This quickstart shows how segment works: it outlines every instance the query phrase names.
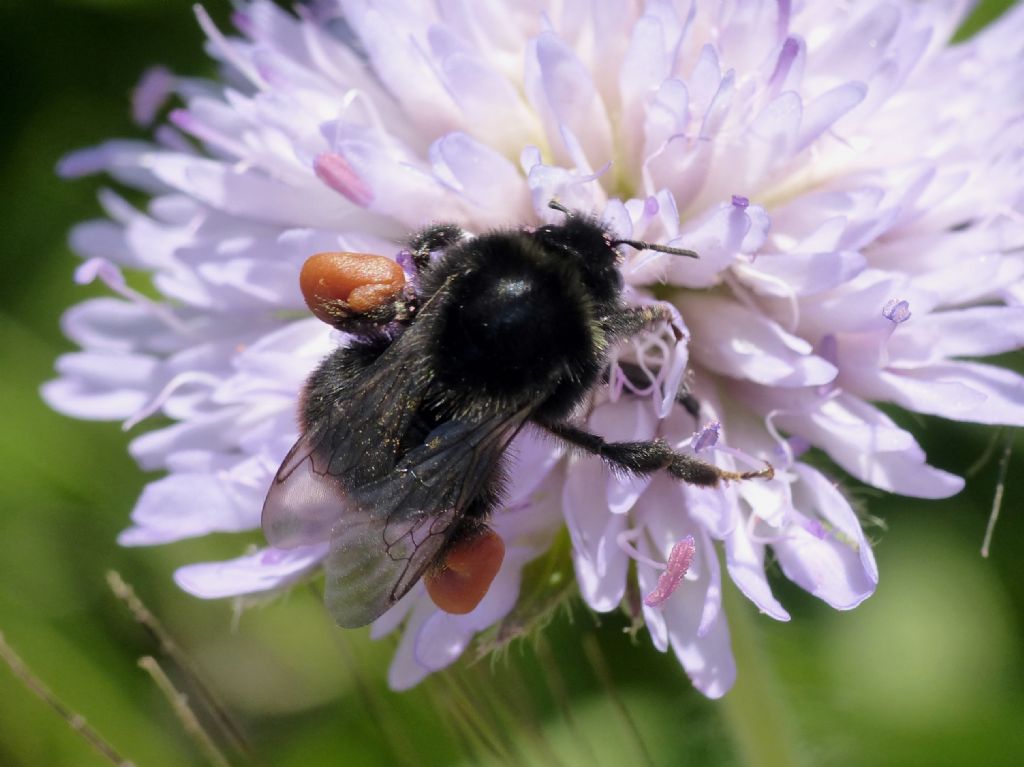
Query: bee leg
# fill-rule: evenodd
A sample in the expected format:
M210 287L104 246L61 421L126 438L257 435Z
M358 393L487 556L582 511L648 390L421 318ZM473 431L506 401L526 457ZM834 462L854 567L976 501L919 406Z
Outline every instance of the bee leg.
M628 307L602 319L601 324L603 329L613 341L629 338L662 322L670 325L677 340L682 340L683 336L675 326L671 324L674 317L670 311L661 305L651 305L652 306Z
M619 360L617 364L622 373L632 386L639 390L643 390L650 385L648 377L642 368L637 364ZM695 419L700 419L700 402L690 390L686 383L682 382L675 396L675 401L679 404ZM607 374L604 379L607 383Z
M410 252L417 271L421 272L429 265L431 252L445 249L461 240L465 235L464 230L453 224L434 224L423 229L413 236L409 243Z
M716 486L720 480L743 480L757 478L771 479L774 475L774 468L768 463L761 471L739 472L725 470L686 454L675 451L663 440L627 442L608 442L599 436L567 424L541 424L552 434L605 460L616 467L635 474L650 474L663 469L686 483L701 486Z

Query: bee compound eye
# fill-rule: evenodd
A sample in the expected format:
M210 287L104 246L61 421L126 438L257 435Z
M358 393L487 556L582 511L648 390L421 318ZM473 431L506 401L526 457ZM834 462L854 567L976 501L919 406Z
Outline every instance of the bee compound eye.
M317 318L332 325L335 320L338 304L342 302L349 313L362 314L386 304L401 292L405 284L405 275L400 266L390 259L378 255L348 252L322 252L309 257L303 265L300 275L300 287L307 305Z
M499 570L504 558L505 546L500 536L487 528L453 543L442 553L443 561L432 571L427 573L424 580L428 594L439 609L452 614L465 614L471 612L485 596Z

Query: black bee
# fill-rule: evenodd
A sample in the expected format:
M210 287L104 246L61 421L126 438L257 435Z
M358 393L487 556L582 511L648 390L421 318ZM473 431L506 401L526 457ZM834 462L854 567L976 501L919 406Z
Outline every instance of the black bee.
M527 422L628 472L643 474L664 470L686 483L711 487L721 480L771 476L771 466L760 472L732 473L673 450L665 441L609 442L571 423L571 418L606 373L610 348L616 343L670 318L658 307L634 307L624 304L619 245L696 257L689 251L614 238L598 220L551 202L565 217L564 222L531 230L495 231L471 238L454 225L434 225L415 235L409 247L414 273L408 285L400 268L387 258L357 254L322 254L308 261L303 274L303 290L314 313L354 337L327 357L309 378L301 407L301 436L280 467L264 504L262 524L269 543L282 548L327 541L325 597L328 609L342 627L367 625L391 607L425 574L433 601L448 612L468 612L482 599L501 562L503 543L486 525L489 514L500 503L505 449Z

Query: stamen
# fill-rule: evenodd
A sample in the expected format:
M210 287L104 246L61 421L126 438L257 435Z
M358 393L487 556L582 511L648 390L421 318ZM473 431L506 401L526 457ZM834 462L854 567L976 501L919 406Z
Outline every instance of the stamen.
M695 553L695 542L693 536L688 535L674 545L669 555L667 566L664 571L659 577L656 588L644 598L644 604L650 607L655 607L661 605L671 596L681 583L693 561Z
M176 80L169 70L160 66L153 66L146 70L131 94L131 101L132 119L139 126L146 127L151 126L165 101L173 94Z
M373 201L374 197L373 191L342 156L333 152L325 152L318 155L314 161L314 171L318 178L328 186L341 194L355 205L365 208Z
M641 529L628 529L619 533L616 537L616 544L632 559L640 563L658 570L664 570L666 565L642 554L632 543L641 535Z
M890 299L885 305L882 310L883 316L898 325L909 319L911 315L909 304L906 300Z
M669 598L681 583L692 563L695 552L695 542L692 535L688 535L675 544L669 554L667 563L658 562L642 554L632 543L642 534L639 529L621 531L616 538L617 545L631 558L640 563L662 572L654 590L643 599L644 604L650 607L657 607Z
M719 438L721 426L720 421L712 421L693 434L692 438L691 447L694 453L698 453L702 450L716 446Z
M167 307L156 302L139 292L129 287L119 267L105 258L96 257L85 260L74 272L74 281L81 285L89 284L98 278L115 293L148 310L176 333L187 336L191 334L190 329Z
M242 142L231 136L213 128L200 120L193 114L186 109L179 108L171 111L168 117L170 123L179 129L184 133L192 136L210 147L215 147L240 159L244 158L250 153L248 147Z
M798 522L803 529L819 540L824 540L828 535L828 531L821 522L817 519L800 515Z
M196 371L180 373L171 379L152 400L123 422L121 427L123 431L128 431L143 420L157 412L166 402L175 391L185 385L197 383L208 384L212 387L220 384L220 379L213 375Z
M742 210L747 208L749 205L749 200L747 197L738 195L732 195L731 202L733 206Z
M231 65L258 89L263 89L264 83L255 67L236 50L236 46L224 36L216 26L203 6L195 5L193 9L200 27L206 35L213 49L221 56L223 61Z

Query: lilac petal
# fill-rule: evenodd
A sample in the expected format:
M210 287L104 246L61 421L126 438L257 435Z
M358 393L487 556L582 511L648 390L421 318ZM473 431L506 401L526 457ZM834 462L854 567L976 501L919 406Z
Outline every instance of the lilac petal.
M741 159L744 174L732 182L744 188L758 184L781 162L788 159L796 147L804 110L799 94L793 91L784 91L769 102L750 124L748 139L740 151L745 152L745 157Z
M690 516L701 525L711 535L717 539L724 539L738 522L736 510L735 498L725 490L702 488L687 485L682 487L685 506Z
M703 620L706 610L710 582L705 563L701 563L700 581L696 583L687 582L674 598L662 605L671 646L696 688L709 698L718 698L730 689L735 680L736 670L731 650L728 627L724 614L720 612L710 621Z
M303 578L319 564L326 552L326 546L318 545L286 550L268 548L233 560L191 564L175 570L174 577L176 584L185 591L203 599L212 599L261 593L280 589Z
M786 91L799 91L806 61L806 43L799 37L788 37L780 44L778 57L773 64L772 71L768 83L771 93L780 93Z
M619 122L621 139L627 148L628 156L636 160L643 149L642 143L649 132L649 126L645 125L646 101L650 92L656 89L671 72L674 41L667 39L669 32L658 18L652 15L644 15L634 25L630 36L628 50L618 73L619 92L622 103L622 114Z
M700 53L689 76L686 80L690 93L691 101L697 114L705 114L716 94L720 89L722 81L722 71L716 48L710 44L706 44L701 47Z
M755 262L748 265L744 264L735 266L736 272L744 282L761 294L783 297L813 295L842 285L866 267L867 261L862 255L854 251L835 251L831 252L806 252L771 254L760 254Z
M589 425L593 432L600 435L608 441L639 441L653 438L655 431L655 419L649 402L640 398L629 398L613 403L603 404L594 410L589 421ZM609 473L606 481L609 507L614 514L626 513L649 485L651 477Z
M783 536L772 544L780 565L787 578L836 609L844 610L853 609L874 592L876 583L867 575L857 552L849 545L828 534L823 540L797 524L789 528Z
M170 71L163 67L155 66L146 70L132 93L132 117L136 124L143 126L148 126L153 122L158 112L173 91L176 81Z
M901 365L943 360L948 357L985 356L1012 351L1024 347L1024 307L996 306L983 306L933 313L917 317L888 342L888 353Z
M964 482L961 478L927 465L924 453L910 434L897 426L880 411L848 394L841 394L819 404L815 409L805 414L781 413L776 420L778 427L802 436L823 449L850 474L867 483L884 490L914 497L939 498L954 495L963 488Z
M113 354L82 352L64 355L58 358L56 368L61 377L42 386L41 393L49 406L58 411L74 417L90 420L120 420L128 417L144 406L150 397L150 391L156 388L154 379L157 362L153 357L134 354Z
M958 420L973 420L972 415L984 413L986 396L963 380L966 376L958 375L954 364L904 370L896 369L884 369L877 372L875 384L858 385L850 382L848 388L860 395L876 400L891 401L913 411L937 415Z
M961 421L1018 426L1024 425L1024 377L1010 370L985 364L961 362L951 362L911 370L894 370L881 375L883 382L889 385L889 399L910 410L934 414Z
M239 414L228 408L221 408L213 413L142 434L129 444L129 451L133 458L147 471L165 467L169 455L179 451L196 450L218 451L233 449L233 428Z
M723 615L706 629L702 635L686 631L672 631L673 620L669 618L671 644L673 649L696 688L707 697L713 699L719 698L731 689L736 680L736 666L731 650L731 643L728 625Z
M154 346L164 351L171 345L173 337L166 325L147 307L137 303L108 297L85 300L70 308L61 319L62 329L67 336L81 347L97 352L127 353L139 351L155 351Z
M643 129L644 136L643 157L645 161L650 160L665 148L670 139L683 134L689 119L689 95L687 87L683 81L669 78L662 82L657 89L653 102L646 111Z
M752 229L766 226L767 222L756 221L753 208L744 208L730 204L722 204L710 212L696 227L683 232L678 243L701 254L697 260L666 257L664 261L667 268L666 277L669 282L687 287L699 288L708 287L719 281L719 273L734 263Z
M166 192L166 187L155 179L154 175L142 159L153 151L152 145L140 141L112 140L95 147L75 151L61 158L56 169L57 174L63 178L76 178L101 172L107 172L126 185L155 193Z
M735 673L724 614L721 610L721 581L717 566L717 555L710 539L673 505L662 502L678 490L678 483L659 474L638 506L638 517L644 524L654 550L653 558L665 560L678 541L691 535L697 542L688 574L673 595L658 608L662 612L670 644L697 688L710 697L720 696L733 684ZM646 575L643 582L645 588L652 584L652 578ZM646 606L643 613L648 616L655 611Z
M509 448L510 465L509 478L505 487L506 506L514 506L527 501L549 474L563 453L563 448L556 439L537 429L525 429L515 438Z
M212 160L165 153L153 153L145 163L157 178L169 186L193 197L219 210L242 218L264 223L274 223L287 226L330 227L338 225L339 221L351 218L356 209L323 186L302 188L286 185L268 178L264 174L231 166Z
M421 592L421 598L413 602L398 645L388 671L388 684L391 690L400 691L412 688L429 675L430 670L419 663L415 654L415 647L420 628L430 617L436 613L437 609L429 599L423 598Z
M118 539L121 545L130 546L166 543L216 532L238 532L258 527L264 487L252 487L230 481L230 476L179 472L150 483L145 488L132 514L133 526L121 534Z
M888 51L889 45L897 35L902 15L899 7L886 4L866 6L870 9L853 24L845 27L844 34L832 37L815 57L815 65L835 77L846 79L866 79L879 65Z
M458 124L458 110L452 98L436 74L436 64L428 54L429 43L423 37L423 31L429 27L427 21L397 7L378 6L365 0L345 0L342 5L346 20L356 33L366 52L375 74L403 108L406 119L412 120L423 135L437 134L450 130Z
M506 77L493 69L491 65L476 55L460 51L443 57L439 69L448 89L462 113L464 125L471 126L475 135L487 138L489 145L510 154L539 137L540 129L536 115L527 108L520 95Z
M136 259L126 243L125 231L120 225L108 220L93 220L80 223L73 227L69 236L69 246L86 261L95 258L105 258L116 264L126 266L137 266Z
M852 507L836 486L817 470L805 464L795 463L793 468L800 480L799 489L810 494L812 505L822 517L858 551L864 572L872 583L878 583L878 570L870 544Z
M726 622L726 617L722 609L722 587L721 568L718 558L717 551L708 535L702 531L700 538L700 546L705 549L706 553L704 560L708 583L699 623L697 627L697 637L702 638L708 635L719 621Z
M779 621L790 621L790 615L773 595L765 573L764 564L765 546L751 540L745 525L737 525L725 540L727 569L731 578L743 594L755 604L762 612Z
M741 3L721 12L717 42L722 51L727 55L730 65L741 71L753 69L770 56L777 41L777 36L788 27L788 2L765 2L761 3Z
M641 607L644 623L651 638L652 643L659 652L665 652L669 646L668 630L662 610L641 603ZM641 561L636 563L637 581L640 593L645 594L650 593L656 589L661 572ZM662 552L655 552L645 535L638 542L638 549L644 556L656 560Z
M805 105L799 135L796 141L796 149L804 149L824 132L829 129L846 114L864 100L868 90L866 84L859 82L848 82L825 93Z
M734 302L697 294L684 297L682 310L693 336L689 350L694 360L714 371L728 376L773 386L794 387L821 385L832 381L838 372L834 366L813 354L810 346L804 339L788 334L764 316Z
M564 514L573 544L573 556L581 594L589 606L600 612L607 612L616 608L624 596L629 559L617 544L617 537L626 527L625 515L611 514L604 491L606 470L600 460L593 458L581 458L569 467L563 493Z
M527 54L526 88L531 102L544 119L549 140L555 146L560 140L559 127L564 126L575 135L585 137L581 145L592 167L600 167L611 155L611 129L606 111L589 72L572 49L553 33L546 32L539 35L529 46Z
M425 598L425 589L421 581L415 585L393 606L371 624L371 639L378 640L388 635L402 627L417 604L422 603L432 604L429 599Z
M432 144L429 151L435 173L473 204L478 205L493 216L495 224L528 217L529 205L528 190L523 178L516 167L504 157L489 147L462 133L449 133ZM485 218L480 225L488 223Z

